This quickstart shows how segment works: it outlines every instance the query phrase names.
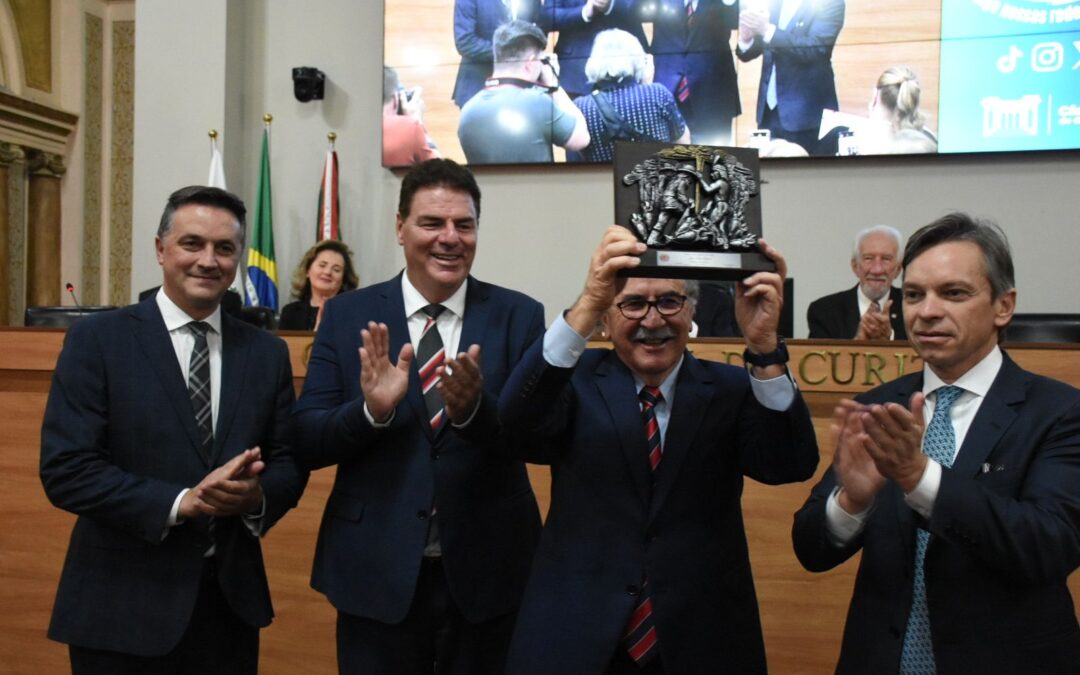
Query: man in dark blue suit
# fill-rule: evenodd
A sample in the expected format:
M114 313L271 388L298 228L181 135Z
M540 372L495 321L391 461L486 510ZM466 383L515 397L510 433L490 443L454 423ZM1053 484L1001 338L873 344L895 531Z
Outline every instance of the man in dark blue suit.
M783 139L799 144L811 155L817 154L820 122L824 109L838 110L838 104L834 75L831 61L833 48L844 23L845 0L770 0L767 13L756 8L745 9L740 13L738 57L745 62L763 55L762 67L757 100L757 121L759 129L770 129L772 138Z
M795 518L793 537L796 554L807 570L827 571L862 551L837 673L1042 674L1076 673L1080 667L1080 628L1066 580L1080 565L1080 390L1021 369L999 346L999 334L1011 320L1017 298L1008 243L999 228L961 214L950 214L919 230L908 241L903 260L904 315L909 338L925 365L923 370L881 386L837 407L834 429L838 439L834 463Z
M652 51L655 65L654 81L667 87L675 97L695 143L729 145L732 138L732 121L741 111L734 61L729 45L732 32L738 28L738 0L660 0L654 3Z
M505 386L500 402L504 426L518 438L513 448L535 463L551 464L551 507L514 634L507 672L517 675L648 673L766 673L765 654L740 505L744 475L771 485L811 478L819 459L809 412L786 371L787 352L778 333L785 261L775 249L763 245L763 252L778 264L778 273L757 273L738 285L737 316L747 342L747 369L697 360L686 349L694 302L694 284L671 279L618 279L615 272L636 266L645 247L624 227L611 227L594 254L585 289L572 308L532 346ZM586 349L586 339L601 322L615 349Z
M492 38L496 29L504 23L516 19L537 23L544 29L548 29L541 15L541 0L454 0L454 35L455 45L461 58L452 97L459 109L484 87L485 80L491 76L493 61L493 47Z
M235 196L215 188L192 186L171 194L156 237L157 258L164 271L164 284L155 296L136 305L84 318L69 329L56 369L43 422L40 473L47 495L54 504L77 515L49 628L49 638L68 643L75 674L257 673L258 628L269 624L273 613L258 540L299 498L307 479L292 458L285 428L294 398L288 351L280 340L220 311L220 301L234 277L244 242L244 205Z
M596 35L602 31L612 29L624 30L639 40L643 49L648 50L648 44L643 30L640 4L639 0L554 0L543 7L547 29L559 32L554 49L560 67L559 82L571 98L589 94L592 89L585 74L585 65L590 56Z
M319 535L311 583L338 609L338 660L341 673L418 673L502 674L509 637L539 533L539 512L523 463L511 457L497 417L497 396L516 361L543 330L542 305L521 294L478 281L469 275L477 240L481 193L471 174L450 160L435 159L414 166L402 181L396 232L406 258L406 271L387 281L328 301L309 362L306 383L295 414L299 454L310 468L338 466Z

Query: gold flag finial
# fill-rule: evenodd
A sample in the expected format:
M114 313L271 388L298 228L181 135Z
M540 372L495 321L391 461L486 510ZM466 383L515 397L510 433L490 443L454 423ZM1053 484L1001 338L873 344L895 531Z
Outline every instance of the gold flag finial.
M332 143L336 140L337 136L335 132L331 131L327 135L328 140Z
M273 117L270 113L266 113L265 115L264 113L263 119L264 123L269 124L273 121Z
M210 129L208 133L209 138L213 141L217 139L218 135L218 131L215 129Z

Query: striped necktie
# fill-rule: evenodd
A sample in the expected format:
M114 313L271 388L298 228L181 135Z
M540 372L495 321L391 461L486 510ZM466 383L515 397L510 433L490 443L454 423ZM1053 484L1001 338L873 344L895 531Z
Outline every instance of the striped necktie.
M200 451L208 463L212 455L213 437L213 424L209 354L207 334L211 327L208 323L201 321L192 321L187 325L194 337L194 344L189 363L188 390L200 435Z
M647 578L642 586L638 602L628 621L621 642L633 661L642 667L658 654L658 644L653 613L649 583ZM658 387L646 385L640 390L639 396L648 449L648 459L651 470L656 471L662 458L662 452L659 428L654 408L664 398Z
M430 304L421 309L427 317L417 348L417 357L419 365L419 373L422 391L427 410L429 423L433 429L437 430L441 424L444 416L444 402L436 387L439 380L438 369L446 361L443 343L437 327L437 318L445 309L444 305Z
M900 669L900 675L935 675L935 665L925 585L924 561L930 536L928 531L918 527L914 568L914 582L912 606L909 616L902 649ZM924 453L944 467L951 467L956 453L955 433L950 416L950 409L964 390L952 385L937 389L933 415L924 435L923 446Z

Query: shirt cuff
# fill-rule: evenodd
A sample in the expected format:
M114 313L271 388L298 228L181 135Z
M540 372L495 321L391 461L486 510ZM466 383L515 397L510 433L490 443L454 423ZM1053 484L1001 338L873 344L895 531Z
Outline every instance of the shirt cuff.
M377 429L381 429L388 428L392 423L396 415L396 407L391 413L388 419L383 423L376 422L365 401L363 405L363 410L365 417L371 426Z
M257 538L261 537L263 524L263 520L266 510L266 499L264 494L261 503L261 507L257 514L243 514L242 521L252 535Z
M863 511L856 514L849 514L838 504L838 494L842 488L836 487L830 495L826 504L826 526L831 541L838 546L845 546L858 536L865 527L866 520L873 508L873 504Z
M586 347L587 338L580 335L565 321L564 317L560 314L545 333L543 345L543 355L546 362L554 367L569 368L575 367Z
M766 380L761 380L750 374L751 387L755 397L760 404L773 411L782 412L788 410L795 398L796 387L794 382L786 372L785 374Z
M189 488L184 488L179 493L175 499L169 514L165 527L162 532L161 538L162 542L167 536L171 528L184 522L179 516L179 510L182 499L190 490Z
M940 485L942 470L941 464L929 458L923 475L914 489L904 497L906 504L926 519L930 518Z

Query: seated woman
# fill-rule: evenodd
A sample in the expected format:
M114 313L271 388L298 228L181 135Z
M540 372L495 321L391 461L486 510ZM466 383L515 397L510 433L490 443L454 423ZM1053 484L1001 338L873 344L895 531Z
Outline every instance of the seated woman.
M350 249L342 242L328 239L318 242L305 253L294 274L292 288L295 301L283 306L278 327L283 330L317 330L324 303L337 294L357 288L358 278L352 265Z
M637 38L623 30L611 29L599 33L595 39L590 56L585 66L585 75L594 89L591 95L578 97L573 103L584 113L591 141L581 152L587 162L607 162L613 159L613 140L652 141L686 143L690 142L690 132L671 92L663 86L652 82L653 66Z
M893 66L882 73L877 82L874 98L870 105L870 118L885 123L888 129L881 138L875 140L881 145L876 154L888 154L937 151L937 136L925 125L926 117L920 110L921 87L914 71L905 66Z
M884 71L877 80L873 99L869 105L869 117L857 125L835 127L820 141L819 148L825 154L852 154L867 155L936 153L938 148L937 136L926 126L926 115L920 111L921 86L914 71L905 66L893 66ZM851 134L854 149L841 148L840 137Z

